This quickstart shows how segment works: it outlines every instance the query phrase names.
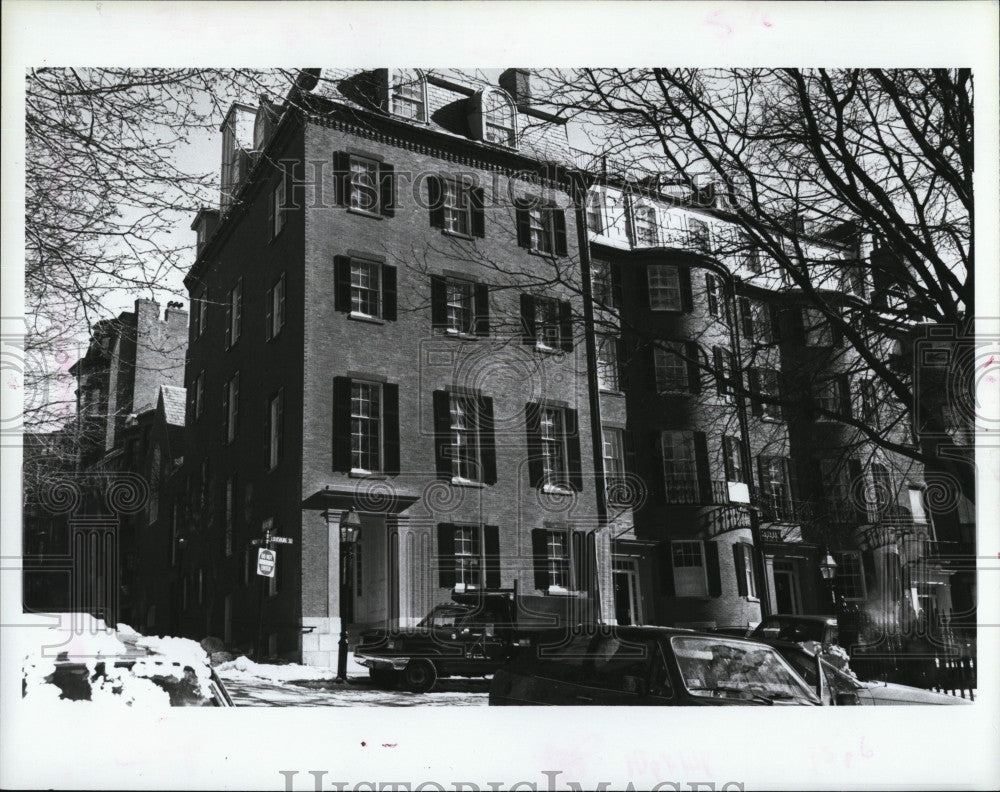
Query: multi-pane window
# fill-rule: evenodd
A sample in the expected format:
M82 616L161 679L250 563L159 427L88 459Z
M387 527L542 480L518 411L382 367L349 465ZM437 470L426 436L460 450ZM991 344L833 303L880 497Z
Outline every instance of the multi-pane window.
M225 435L227 444L233 442L236 436L238 429L239 378L239 373L237 373L226 383L224 393L225 427Z
M540 411L540 433L543 481L547 485L557 486L566 485L568 474L565 420L564 411L560 408L543 407Z
M561 345L562 323L562 311L560 301L553 298L546 298L536 297L534 301L535 319L535 335L538 345L553 349L559 349Z
M860 553L853 551L841 551L833 554L837 564L834 581L835 588L838 594L846 600L858 602L865 600L866 596L863 569Z
M677 597L708 596L708 584L704 551L704 545L702 541L683 540L671 542L671 561L673 568L674 590Z
M783 457L767 457L761 456L759 460L760 475L761 483L760 490L761 500L767 515L773 520L781 521L794 519L794 513L789 478L789 461Z
M351 385L350 413L351 419L351 469L362 472L372 472L381 470L381 425L382 421L381 406L381 388L380 384L352 380Z
M200 338L207 328L207 318L208 304L207 291L203 288L193 300L192 322L194 339Z
M282 180L274 188L270 197L270 214L271 234L272 238L276 237L280 234L287 220L287 208L285 204L285 186Z
M834 522L848 522L852 516L850 505L850 476L846 465L842 464L840 459L827 458L820 460L819 467L822 483L824 506L829 518Z
M516 136L514 108L508 97L499 91L493 90L483 95L482 104L483 139L487 142L513 147L516 145Z
M733 546L736 568L738 595L756 599L756 578L753 561L753 545L743 542L737 542Z
M670 265L648 265L647 270L647 275L650 309L655 310L678 311L683 309L680 276L678 268Z
M239 278L235 286L230 292L227 302L226 333L226 349L230 348L237 342L241 334L242 306L242 291L243 279Z
M205 374L202 370L196 377L194 385L194 415L195 419L199 419L202 415L204 407L204 386Z
M731 436L725 436L723 439L723 446L726 480L732 482L746 482L744 467L743 445L739 438Z
M474 322L474 283L467 281L448 279L446 283L446 306L447 332L458 333L471 333L475 331Z
M717 386L717 393L728 401L735 394L735 361L732 352L728 349L721 347L713 347L713 361Z
M231 475L226 482L224 498L224 550L226 557L232 556L233 550L234 523L235 505L235 480Z
M265 334L267 340L271 340L279 334L285 323L285 298L286 284L284 272L273 287L269 289L266 296Z
M871 466L871 472L873 485L874 505L880 514L886 510L895 500L895 493L893 485L891 473L885 466L879 463L873 463Z
M451 447L452 471L453 478L465 481L478 481L482 480L480 460L480 445L478 427L480 423L476 399L457 393L452 393L450 397Z
M754 274L759 274L761 271L761 263L760 252L751 237L747 234L743 232L738 232L738 257L740 264Z
M374 317L379 317L380 301L380 268L379 263L356 259L352 259L350 268L351 312L365 316Z
M398 69L392 71L391 100L391 112L395 115L415 121L422 122L426 120L426 108L425 83L421 75L413 70Z
M548 576L548 585L569 589L570 585L570 555L566 532L549 531L546 537L546 565Z
M598 259L593 259L591 264L592 284L593 297L598 306L604 308L618 308L620 300L615 285L615 280L612 263Z
M455 560L455 584L464 584L468 586L482 586L482 575L479 531L477 527L471 526L456 526L454 538Z
M683 342L669 341L659 341L653 348L655 380L657 392L683 391L689 388L689 381L688 364L685 358L685 346Z
M349 175L350 183L350 208L362 211L377 213L379 209L379 162L351 154Z
M535 251L547 254L552 254L554 249L553 238L553 219L552 210L544 207L533 207L527 210L529 225L530 248Z
M603 428L602 433L602 443L605 481L606 489L611 499L623 497L625 493L623 485L625 477L625 470L623 446L623 440L624 434L623 430L616 428Z
M849 394L846 376L838 376L819 383L814 398L814 402L817 409L816 414L816 421L832 420L849 415Z
M691 217L688 222L691 245L693 249L706 253L711 251L710 226L703 221Z
M710 274L706 274L706 292L709 312L711 316L719 318L723 316L724 305L722 292L721 281L717 276Z
M873 379L866 379L861 382L860 389L861 395L862 417L865 423L874 428L879 428L879 415L878 394L877 387Z
M444 229L450 232L468 236L471 232L471 192L468 186L448 180L441 180Z
M637 206L634 211L633 216L633 221L635 232L636 244L640 245L653 246L658 245L658 235L656 211L653 207L645 206Z
M817 308L804 308L802 312L802 321L806 345L816 347L828 347L833 346L834 337L831 325L826 315Z
M620 386L619 377L618 339L612 336L599 336L597 346L597 376L599 388L603 390L618 391Z
M274 470L280 463L283 439L283 390L279 390L268 402L267 415L268 426L267 437L267 454L268 470Z
M748 340L756 341L761 344L770 344L774 342L774 329L770 305L760 300L752 299L747 301L750 311L750 324L747 331Z
M696 452L693 431L669 430L661 432L661 441L666 499L668 503L686 503L697 502L699 494Z
M777 370L769 368L761 368L753 370L757 380L757 391L760 397L757 403L759 407L758 414L762 419L776 421L781 420L783 414L780 402L780 375Z
M596 190L589 193L587 199L587 212L586 217L589 230L593 233L598 234L604 234L604 197L602 191Z

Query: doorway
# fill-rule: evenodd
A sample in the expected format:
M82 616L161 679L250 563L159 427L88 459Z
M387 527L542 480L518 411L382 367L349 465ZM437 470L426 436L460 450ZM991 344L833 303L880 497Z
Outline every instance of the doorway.
M643 623L637 559L631 558L616 558L613 562L613 583L615 616L618 625L630 625Z
M775 598L778 614L802 614L801 589L800 585L798 567L794 559L775 559L773 565Z

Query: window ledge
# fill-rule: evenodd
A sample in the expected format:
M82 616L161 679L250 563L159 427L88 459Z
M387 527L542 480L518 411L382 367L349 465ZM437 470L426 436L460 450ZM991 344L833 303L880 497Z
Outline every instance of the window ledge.
M452 477L450 482L453 486L457 486L475 488L485 488L487 485L483 482L457 477Z
M749 595L744 598L748 601L746 602L755 603L760 603L760 599L758 597L754 596L749 596Z
M483 337L470 333L457 331L451 328L444 328L442 334L447 337L465 341L476 341Z
M357 321L381 325L385 324L385 320L378 317L358 312L352 311L347 314L349 319Z
M530 248L523 248L531 255L541 257L547 260L553 260L559 257L553 252L546 252L536 249L528 247Z
M348 474L350 478L366 478L370 479L383 480L387 479L386 475L378 471L370 471L362 469L351 469Z
M384 216L378 212L362 209L355 207L348 207L347 210L348 213L379 220L383 220Z
M622 396L625 394L620 388L608 388L601 386L599 386L600 393L609 395Z
M536 342L534 348L537 351L546 354L557 354L564 353L562 349L549 346L541 342Z
M542 491L547 494L556 494L569 496L573 494L572 488L559 485L549 484L543 484Z
M443 235L470 241L474 241L475 237L471 234L467 233L454 231L444 228L441 229Z

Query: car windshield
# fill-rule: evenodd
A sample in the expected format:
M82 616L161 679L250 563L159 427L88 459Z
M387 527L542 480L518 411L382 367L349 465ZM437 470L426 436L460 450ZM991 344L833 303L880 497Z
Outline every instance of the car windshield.
M697 696L718 697L732 696L746 698L761 697L771 700L789 699L816 702L815 696L774 649L758 644L691 636L673 636L671 642L684 684L689 693Z

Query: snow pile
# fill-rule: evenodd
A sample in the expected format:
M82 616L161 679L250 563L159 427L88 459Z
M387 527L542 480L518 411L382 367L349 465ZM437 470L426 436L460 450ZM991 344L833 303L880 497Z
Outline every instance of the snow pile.
M185 663L196 668L200 666L205 667L207 672L208 655L198 642L187 638L173 637L137 636L135 643L136 647L144 648L157 655L161 655L172 662Z
M246 656L241 656L235 660L223 663L216 667L217 673L225 679L236 680L245 680L256 679L279 682L322 680L335 679L337 670L330 668L321 668L296 664L262 664L249 660Z

